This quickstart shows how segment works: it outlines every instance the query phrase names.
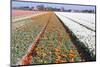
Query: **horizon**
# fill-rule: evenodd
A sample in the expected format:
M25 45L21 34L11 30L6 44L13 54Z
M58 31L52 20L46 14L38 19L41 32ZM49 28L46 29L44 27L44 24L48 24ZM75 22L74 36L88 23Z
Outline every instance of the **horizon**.
M33 2L19 1L12 1L12 7L26 7L24 6L32 7L36 7L38 5L44 5L44 7L46 7L59 8L64 7L65 10L69 9L78 10L94 10L95 12L95 6L91 6L83 5L79 5L65 4L61 4L57 3L59 4L55 3L46 3L42 2L44 3L40 2L34 2L33 0Z

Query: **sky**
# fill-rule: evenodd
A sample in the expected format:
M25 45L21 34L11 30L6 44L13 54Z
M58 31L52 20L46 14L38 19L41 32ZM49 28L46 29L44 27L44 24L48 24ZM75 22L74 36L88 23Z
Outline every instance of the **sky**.
M50 3L46 3L32 2L26 2L22 1L24 2L20 1L12 1L12 7L18 7L27 6L32 7L33 6L42 5L42 3L45 7L49 7L47 6L55 8L64 7L64 9L68 9L81 10L95 10L95 6L86 6L80 5L82 6L78 5L74 5L64 4L58 4Z

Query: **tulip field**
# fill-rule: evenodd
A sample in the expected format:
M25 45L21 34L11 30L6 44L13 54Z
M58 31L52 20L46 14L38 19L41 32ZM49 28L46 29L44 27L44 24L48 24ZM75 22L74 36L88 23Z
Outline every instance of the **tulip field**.
M41 64L46 64L57 63L55 64L64 63L82 62L87 61L94 61L95 55L95 44L96 46L95 39L95 35L96 37L95 31L96 33L95 24L95 14L76 13L74 13L59 12L47 11L31 11L13 10L12 13L11 34L11 64L14 65L18 65ZM74 37L78 38L77 39L75 40L73 40ZM82 47L83 49L81 50L79 49L78 48ZM83 54L87 52L90 54ZM90 56L91 58L87 60ZM78 43L77 44L77 40L78 39ZM83 48L83 45L84 46L86 47ZM79 44L81 44L82 42L82 45ZM89 55L92 54L94 55ZM85 50L86 52L84 52Z
M74 14L76 13L69 14L71 13L66 13L62 12L64 13L57 12L56 13L62 20L63 22L64 20L64 24L69 27L72 32L78 37L76 38L80 38L78 39L83 42L90 50L92 52L95 54L95 14L86 14L82 13L84 14L80 13L81 14L78 13ZM73 18L71 19L77 22L75 22L71 21L69 18Z

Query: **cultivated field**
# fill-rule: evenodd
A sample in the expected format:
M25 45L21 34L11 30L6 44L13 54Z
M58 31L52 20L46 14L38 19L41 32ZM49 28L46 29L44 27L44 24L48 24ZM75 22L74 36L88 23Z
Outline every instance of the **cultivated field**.
M15 12L16 13L11 16L14 17L16 16L16 18L12 18L12 33L11 37L12 39L11 50L12 52L11 57L11 61L12 65L16 65L16 64L20 65L35 64L40 64L57 63L74 62L86 61L86 57L85 59L81 50L78 50L78 47L75 45L81 45L78 43L73 43L73 38L71 35L72 32L73 34L74 33L77 38L79 38L79 41L84 43L88 48L91 52L95 54L95 19L88 20L87 18L82 18L82 15L83 14L75 14L55 12L32 12L22 11L20 14L20 10L18 15L17 13L19 12ZM80 23L77 23L71 20L71 19L69 20L68 18L71 18L74 20L79 22ZM70 29L67 29L64 25L68 27ZM21 17L17 17L17 15L19 16ZM83 16L87 16L89 15L85 15ZM27 14L27 15L25 14L26 12ZM76 16L76 17L73 16L77 15ZM78 19L77 19L78 17L80 18ZM83 22L80 22L81 20ZM68 31L73 31L70 33L71 32ZM25 16L20 16L23 15ZM94 14L93 17L94 19ZM69 17L67 18L65 17ZM75 39L74 41L76 41ZM92 58L91 60L93 60ZM85 26L87 27L84 27Z
M61 17L61 19L68 28L74 33L77 38L79 38L79 40L83 42L85 45L85 46L89 48L91 52L95 54L95 48L96 50L95 45L96 45L95 42L95 30L96 32L95 25L95 14L81 13L68 13L62 12L64 13L60 12L56 12L57 15L60 19Z

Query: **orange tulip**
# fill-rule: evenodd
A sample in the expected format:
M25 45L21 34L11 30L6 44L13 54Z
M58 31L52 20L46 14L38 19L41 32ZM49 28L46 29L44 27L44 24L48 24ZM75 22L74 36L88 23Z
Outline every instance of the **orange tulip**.
M74 58L75 56L75 55L70 53L69 55L68 55L70 59Z

